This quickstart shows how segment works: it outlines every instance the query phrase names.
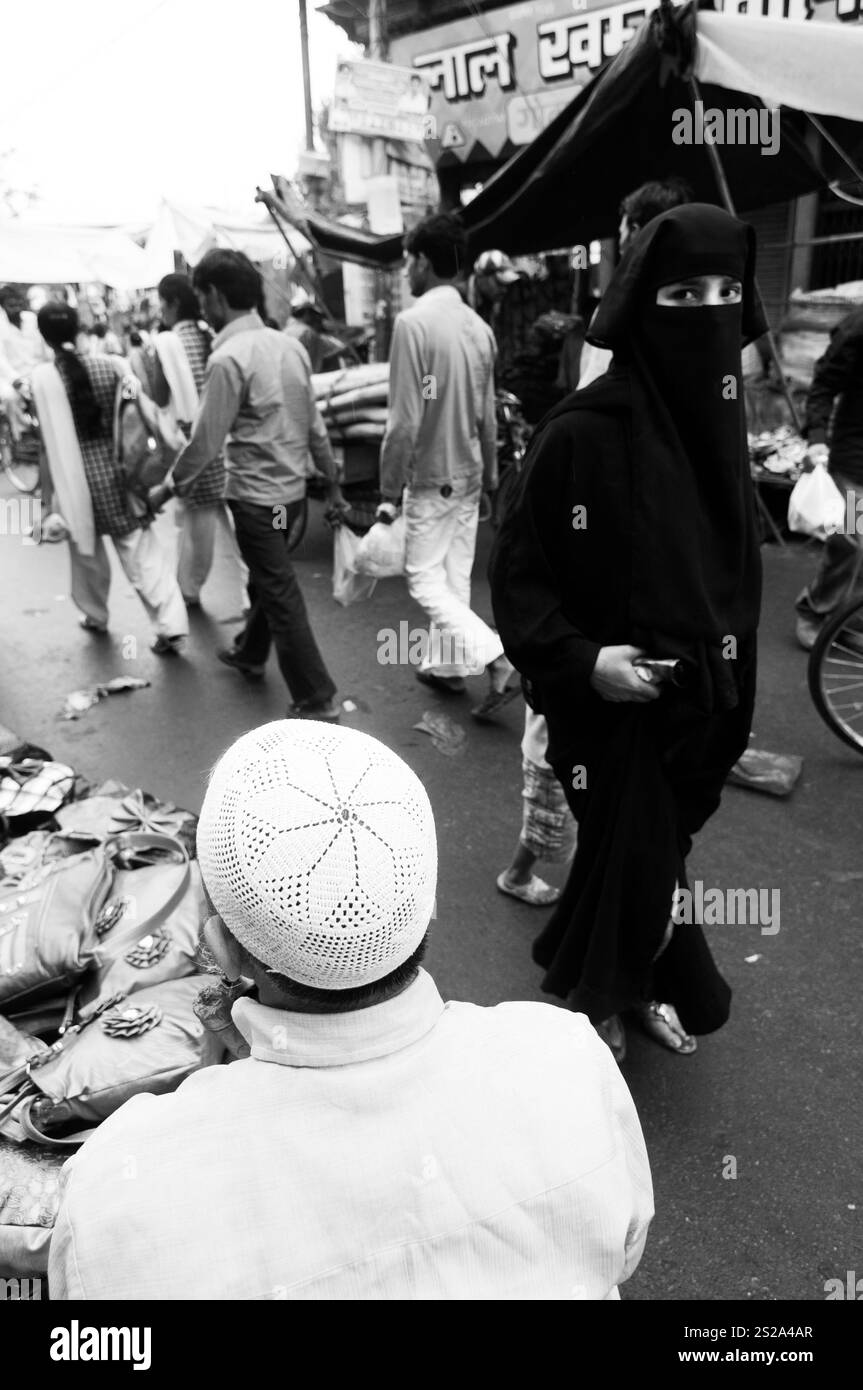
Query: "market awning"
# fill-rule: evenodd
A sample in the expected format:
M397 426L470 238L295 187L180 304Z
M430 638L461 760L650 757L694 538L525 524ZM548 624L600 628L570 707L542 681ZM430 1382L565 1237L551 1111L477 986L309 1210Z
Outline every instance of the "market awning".
M140 247L122 233L102 228L46 225L19 220L0 222L0 282L35 283L78 283L97 282L126 290L147 286L146 257Z
M251 216L243 218L220 210L163 199L155 222L147 239L145 250L150 278L146 283L155 285L161 277L174 270L174 253L178 252L193 266L212 248L239 250L258 263L277 261L285 256L285 243L268 218ZM298 252L307 248L304 242L297 247Z
M700 83L703 112L741 113L734 130L751 129L768 115L759 98L781 107L777 143L770 154L762 140L728 143L715 142L737 209L743 214L814 190L848 171L837 152L826 147L815 162L808 140L812 130L805 111L812 111L854 160L863 152L863 30L844 25L832 26L694 11L692 5L671 9L667 19L657 10L622 51L534 141L495 175L463 212L474 250L496 246L511 253L534 252L558 245L578 245L615 232L621 197L647 179L677 175L687 180L700 201L720 200L707 143L674 143L673 132L682 130L676 112L695 112L695 99L685 75L694 40L694 74Z
M510 160L461 212L474 254L493 246L511 253L534 253L562 246L584 245L616 231L621 197L648 179L677 175L687 180L698 200L719 202L719 194L706 143L675 144L676 112L695 113L695 98L686 76L693 57L704 109L739 113L734 129L761 130L760 121L769 115L762 105L781 106L778 143L770 154L763 141L716 144L736 207L743 214L814 191L849 171L838 152L826 145L816 159L811 151L809 111L859 166L863 153L863 27L697 12L690 5L654 12L625 47L528 146ZM314 213L281 207L281 214L299 216L314 244L334 256L374 265L392 264L401 255L401 238L359 233Z

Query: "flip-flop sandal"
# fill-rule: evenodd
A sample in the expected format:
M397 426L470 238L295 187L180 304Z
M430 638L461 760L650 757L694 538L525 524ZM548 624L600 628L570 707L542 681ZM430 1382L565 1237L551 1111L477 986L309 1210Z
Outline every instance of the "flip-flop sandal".
M609 1048L617 1063L621 1064L626 1058L626 1035L621 1019L619 1015L613 1015L595 1024L595 1030Z
M681 1055L690 1055L696 1051L697 1045L696 1039L686 1032L673 1006L652 1001L639 1007L637 1013L645 1032L653 1039L670 1050Z
M508 884L506 880L506 870L497 877L496 882L499 891L532 906L545 907L552 905L559 899L561 890L546 883L536 875L532 875L530 880L523 884Z
M520 685L506 687L500 691L490 691L478 706L473 708L470 712L473 718L479 722L493 722L494 715L502 708L521 693Z

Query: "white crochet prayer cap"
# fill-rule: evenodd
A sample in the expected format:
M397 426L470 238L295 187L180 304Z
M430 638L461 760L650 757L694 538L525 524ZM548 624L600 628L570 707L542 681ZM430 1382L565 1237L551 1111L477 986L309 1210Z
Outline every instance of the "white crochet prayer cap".
M436 835L431 805L421 781L395 753L365 733L316 721L287 720L270 723L245 734L225 753L215 769L204 800L197 832L199 864L211 900L230 933L263 964L307 986L335 990L363 986L386 976L414 952L426 932L434 910L437 869Z

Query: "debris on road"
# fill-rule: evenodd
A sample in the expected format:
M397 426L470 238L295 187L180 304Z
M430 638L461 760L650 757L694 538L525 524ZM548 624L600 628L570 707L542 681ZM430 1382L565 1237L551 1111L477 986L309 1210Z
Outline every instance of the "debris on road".
M446 714L426 710L419 722L412 727L429 735L436 749L446 756L456 756L461 754L467 741L465 730Z
M73 691L67 697L59 717L66 720L75 720L103 698L109 695L150 686L149 680L137 677L115 677L108 681L86 689Z
M790 794L801 774L804 760L796 755L783 755L749 748L733 766L727 778L728 783L782 797Z

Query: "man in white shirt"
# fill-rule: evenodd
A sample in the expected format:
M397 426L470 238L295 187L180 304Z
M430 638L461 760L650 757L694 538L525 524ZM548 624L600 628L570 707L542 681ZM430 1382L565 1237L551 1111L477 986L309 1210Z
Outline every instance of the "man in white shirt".
M6 411L15 440L19 438L27 422L26 411L14 384L28 377L36 366L51 359L51 355L37 329L35 314L28 309L26 296L17 285L10 284L0 287L0 406Z
M416 677L445 695L465 693L465 676L488 672L489 692L472 712L480 721L490 718L519 691L508 683L513 671L497 635L470 607L470 589L482 489L494 491L498 480L494 374L495 338L490 328L463 300L455 284L466 268L467 242L461 223L451 214L433 214L416 225L405 237L406 273L412 295L419 301L397 316L391 349L388 423L380 455L381 520L390 520L401 501L406 525L406 573L410 594L431 618L428 646Z
M653 1210L648 1160L632 1099L611 1056L584 1016L547 1004L507 1003L490 1008L444 1001L420 964L436 896L437 860L434 819L422 782L393 752L363 733L315 722L280 721L246 733L223 757L211 777L198 828L199 866L214 909L204 938L227 977L253 980L256 993L233 1004L233 1023L247 1043L245 1059L196 1072L172 1096L137 1096L106 1121L64 1169L64 1193L51 1250L49 1284L53 1298L308 1300L613 1299L639 1262Z

